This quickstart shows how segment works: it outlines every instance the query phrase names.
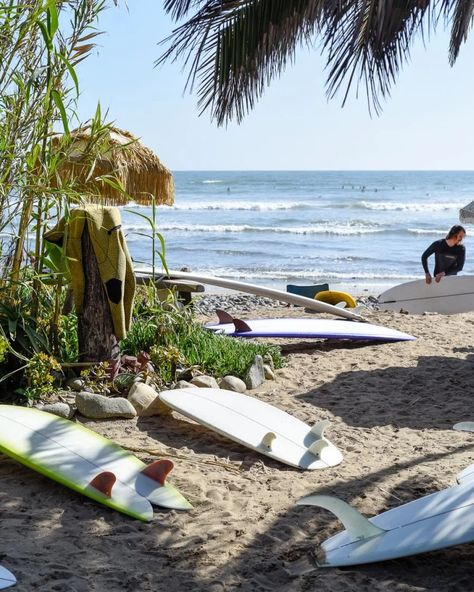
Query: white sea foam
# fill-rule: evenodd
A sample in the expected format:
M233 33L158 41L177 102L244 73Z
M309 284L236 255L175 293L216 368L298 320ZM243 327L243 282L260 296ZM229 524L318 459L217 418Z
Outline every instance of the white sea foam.
M237 225L228 224L230 225L219 224L215 225L195 224L164 224L158 226L158 231L163 232L228 233L262 233L308 235L338 235L343 236L372 234L384 232L385 229L374 226L352 225L348 224L295 226L296 227L286 226L255 226L247 224ZM125 229L126 233L140 232L144 232L145 227L140 225L127 225Z
M326 279L343 280L374 280L405 281L417 279L417 276L408 274L390 273L381 273L359 272L357 274L345 272L340 272L327 271L322 269L302 270L292 270L270 269L263 270L241 271L233 269L214 269L195 271L195 273L200 273L217 277L252 283L252 280L258 279L286 280L301 279L314 281L318 281Z
M463 205L463 203L429 202L418 203L408 202L379 202L361 201L348 207L356 207L369 210L384 211L417 212L429 212L455 210L460 209Z

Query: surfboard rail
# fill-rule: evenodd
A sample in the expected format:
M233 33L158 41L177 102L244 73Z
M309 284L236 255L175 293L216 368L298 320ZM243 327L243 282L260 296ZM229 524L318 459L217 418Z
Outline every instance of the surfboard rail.
M290 304L294 304L319 312L326 313L345 318L362 322L367 322L362 316L347 309L340 308L320 301L284 291L265 287L253 284L223 278L209 275L178 271L173 270L168 273L164 272L159 272L155 275L171 279L175 278L180 279L187 279L224 288L267 297L276 300ZM135 273L143 274L152 273L147 269L135 268Z

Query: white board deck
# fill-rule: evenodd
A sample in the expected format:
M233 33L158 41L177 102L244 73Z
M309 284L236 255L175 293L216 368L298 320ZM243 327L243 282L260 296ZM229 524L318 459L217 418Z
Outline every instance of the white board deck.
M213 330L220 331L225 334L240 337L311 338L323 338L357 340L404 341L416 339L412 336L396 330L367 323L361 323L343 320L306 318L279 318L275 319L243 319L252 331L238 331L233 323L207 323L206 327Z
M398 311L402 309L410 313L419 314L426 312L436 312L442 314L453 314L467 312L474 310L474 276L469 275L443 277L437 284L433 279L431 284L427 285L424 279L404 283L389 289L379 296L379 305L381 309Z
M0 566L0 589L5 589L16 584L17 581L14 575L8 570L2 566Z
M323 542L318 562L323 566L344 566L362 564L393 559L446 548L456 545L474 541L474 481L468 479L460 484L413 501L383 513L368 520L351 507L340 500L326 496L309 496L299 500L297 505L316 505L332 511L343 523L346 529Z
M174 270L169 272L169 276L164 273L158 277L165 277L181 279L186 279L224 288L267 297L273 299L290 304L299 305L318 312L327 313L353 320L364 321L363 317L355 312L306 297L283 291L269 288L253 284L212 276ZM138 275L150 275L150 271L136 268L134 271Z
M269 404L250 396L222 389L200 388L195 387L159 392L159 397L166 405L214 431L258 452L295 467L312 470L325 468L339 464L343 458L339 450L324 437L324 430L329 422L321 422L313 428L285 412Z
M142 473L147 465L113 442L78 424L39 410L8 405L0 405L0 451L10 456L25 465L95 500L124 513L145 521L151 520L153 513L151 503L166 507L180 509L188 509L192 506L170 483L160 484ZM116 479L110 497L91 485L92 479L105 472L113 473Z

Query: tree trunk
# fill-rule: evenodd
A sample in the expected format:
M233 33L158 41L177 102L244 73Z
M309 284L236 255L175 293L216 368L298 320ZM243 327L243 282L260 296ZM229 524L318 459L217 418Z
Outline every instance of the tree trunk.
M118 358L119 352L118 343L114 333L114 328L106 291L101 279L95 254L86 223L82 238L82 246L83 268L85 280L83 308L82 313L78 315L78 333L79 361L104 361Z

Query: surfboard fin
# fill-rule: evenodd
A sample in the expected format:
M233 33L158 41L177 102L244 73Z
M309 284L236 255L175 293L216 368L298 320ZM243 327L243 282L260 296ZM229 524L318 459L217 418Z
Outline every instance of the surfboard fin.
M359 541L369 539L382 534L387 531L375 525L366 518L357 510L342 500L331 496L321 495L313 495L301 498L297 501L297 505L314 505L328 510L336 516L345 527L347 532L353 541Z
M308 447L308 451L316 456L320 456L323 449L329 446L329 443L324 436L325 431L331 422L328 420L323 420L318 422L311 428L310 433L314 435L317 439Z
M216 309L216 313L219 321L219 324L232 324L234 321L233 317L228 313L225 311L221 309Z
M251 329L247 323L241 319L233 319L233 323L237 332L242 333L249 332L252 330Z
M308 451L314 455L319 457L323 449L329 446L329 443L324 439L319 439L314 442L308 447Z
M262 446L266 447L269 450L271 450L273 441L277 438L276 437L275 433L271 432L267 432L263 438L262 441Z
M323 438L326 430L329 426L331 424L330 420L321 420L323 421L318 421L311 429L311 433L317 437L318 438Z
M173 468L174 466L173 462L165 459L161 459L153 462L140 472L145 475L154 481L159 483L160 485L164 485L167 477Z
M97 475L90 481L89 486L95 489L110 499L112 496L112 489L116 481L116 477L114 473L109 471L103 471Z

